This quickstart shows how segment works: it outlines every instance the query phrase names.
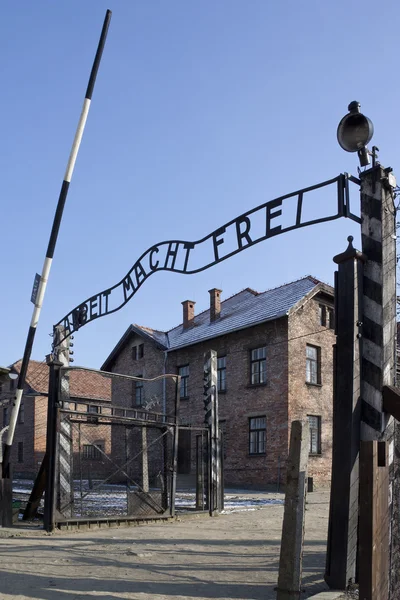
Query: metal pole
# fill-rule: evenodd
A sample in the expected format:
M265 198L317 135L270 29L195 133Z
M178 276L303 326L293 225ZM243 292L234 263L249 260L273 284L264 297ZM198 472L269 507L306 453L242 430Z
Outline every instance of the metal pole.
M34 303L34 307L26 342L15 396L13 402L8 433L3 454L3 477L9 477L10 455L23 391L37 326L39 319L52 262L66 199L88 114L95 83L106 39L112 12L107 10L97 50L91 72L78 125L67 165L58 201L46 254Z

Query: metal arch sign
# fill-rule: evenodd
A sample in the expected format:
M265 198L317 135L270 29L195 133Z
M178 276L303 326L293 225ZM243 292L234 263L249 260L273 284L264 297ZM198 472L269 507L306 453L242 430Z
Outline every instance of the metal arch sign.
M349 180L359 185L359 180L347 174L342 174L335 178L272 200L246 212L199 240L193 242L178 240L165 241L154 245L143 253L123 279L113 286L89 298L77 306L54 326L62 325L67 332L67 337L89 322L117 311L123 307L136 293L151 274L161 271L169 271L186 274L198 273L260 242L283 233L303 227L336 219L346 217L360 223L360 218L351 212L350 207ZM337 185L337 208L335 213L318 219L303 219L303 206L304 196L312 191L332 185ZM292 221L285 225L281 222L290 201L291 205ZM204 255L212 259L204 262ZM293 200L296 204L294 211ZM230 243L226 244L229 236Z

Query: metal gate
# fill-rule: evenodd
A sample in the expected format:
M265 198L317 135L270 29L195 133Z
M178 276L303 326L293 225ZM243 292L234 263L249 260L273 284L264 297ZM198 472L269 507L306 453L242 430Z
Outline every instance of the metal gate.
M219 455L218 468L219 487L214 486L211 472L212 466L211 456L212 448L210 427L202 426L185 425L179 424L179 431L177 480L176 503L176 510L180 512L193 511L207 511L211 514L224 509L223 454L223 440L222 431L220 431L220 444L218 448ZM210 497L213 499L210 504ZM218 499L215 497L219 494Z
M57 526L92 521L114 521L168 517L174 515L178 448L179 376L167 375L152 379L139 378L74 367L62 368L54 363L51 368L49 397L48 435L49 476L47 480L45 511L45 528L51 530Z

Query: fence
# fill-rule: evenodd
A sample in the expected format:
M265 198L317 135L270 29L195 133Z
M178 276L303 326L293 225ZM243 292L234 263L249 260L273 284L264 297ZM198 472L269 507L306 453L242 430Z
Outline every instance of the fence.
M210 427L179 422L178 375L166 375L151 380L77 367L65 367L30 361L29 386L24 395L12 456L14 518L32 519L38 511L43 514L43 492L46 491L45 524L47 529L79 522L159 518L173 515L175 511L211 510L209 501L212 483L210 476ZM13 396L11 384L3 385L0 416L1 424L7 426L7 411Z
M73 367L63 368L51 364L47 453L49 458L45 510L45 527L50 530L59 525L78 521L156 518L174 514L178 447L178 375L165 375L152 380Z

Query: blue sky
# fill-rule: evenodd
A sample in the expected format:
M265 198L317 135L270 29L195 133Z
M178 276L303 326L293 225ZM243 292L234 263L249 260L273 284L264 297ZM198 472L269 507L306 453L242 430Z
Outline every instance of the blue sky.
M357 99L376 127L373 141L380 149L380 161L397 169L399 92L398 74L400 4L394 0L380 3L379 9L374 2L234 0L191 2L180 0L91 0L83 1L4 0L0 25L2 138L0 191L2 200L0 245L2 292L0 296L0 365L8 365L22 356L33 307L29 300L35 273L41 271L58 196L106 8L114 12L87 123L67 201L32 356L39 361L50 351L52 326L80 302L119 281L148 247L168 239L197 240L241 213L278 196L337 176L341 172L357 173L357 156L343 152L336 142L336 128L350 101ZM333 256L345 249L347 235L353 235L359 246L359 225L346 219L306 228L267 240L195 276L156 272L121 311L88 324L75 335L75 363L98 368L131 322L166 330L182 321L182 300L195 300L197 313L208 307L210 287L219 287L226 298L248 286L263 291L311 273L327 283L333 283ZM358 206L357 187L352 194L353 206Z

